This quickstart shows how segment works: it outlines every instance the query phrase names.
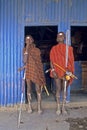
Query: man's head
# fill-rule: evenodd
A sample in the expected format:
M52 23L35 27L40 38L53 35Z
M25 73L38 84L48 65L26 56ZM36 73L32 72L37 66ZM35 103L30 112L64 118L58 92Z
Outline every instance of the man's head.
M27 35L25 38L25 43L28 44L32 44L34 41L33 37L31 35Z
M57 42L64 42L65 38L65 34L63 32L59 32L57 35Z

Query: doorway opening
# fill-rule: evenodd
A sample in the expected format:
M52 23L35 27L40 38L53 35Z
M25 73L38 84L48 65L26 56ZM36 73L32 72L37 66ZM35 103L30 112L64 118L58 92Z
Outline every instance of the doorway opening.
M86 80L87 74L87 26L71 26L71 44L73 48L75 61L81 61L76 63L78 63L79 69L76 69L76 71L78 74L79 78L79 82L75 82L79 84L77 85L73 85L76 86L80 86L79 88L83 90L87 90L87 78Z
M26 35L31 35L34 39L34 40L36 47L38 47L41 51L41 57L43 65L44 72L48 69L50 68L50 61L49 56L50 50L54 44L55 46L56 44L56 38L58 30L58 26L52 26L49 25L45 26L25 26L24 30L25 34L24 34L26 38ZM46 86L49 92L51 91L51 80L49 72L46 74L45 73L46 82ZM25 99L27 99L27 90L25 90L25 97L26 95ZM33 84L32 88L33 86L33 92L36 93L35 91L35 87Z
M86 52L87 48L87 26L71 26L71 45L73 46L74 54L75 61L87 61L87 50Z
M58 27L56 26L51 26L47 25L49 26L25 26L25 36L28 35L32 35L33 39L34 38L36 46L41 50L41 54L42 62L44 63L48 63L49 61L49 53L52 46L56 44L56 36L58 31Z

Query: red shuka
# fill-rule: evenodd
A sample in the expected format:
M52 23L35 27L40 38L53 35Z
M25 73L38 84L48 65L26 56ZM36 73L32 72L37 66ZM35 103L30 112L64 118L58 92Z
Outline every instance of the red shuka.
M62 67L64 69L69 71L73 73L74 71L74 63L73 48L70 46L68 46L68 58L67 69L65 65L66 63L66 44L62 43L60 44L56 44L58 45L53 46L50 52L50 61L53 63L55 63ZM62 78L64 76L65 72L61 70L61 69L54 65L54 68L59 78ZM50 74L52 78L52 73L50 73Z

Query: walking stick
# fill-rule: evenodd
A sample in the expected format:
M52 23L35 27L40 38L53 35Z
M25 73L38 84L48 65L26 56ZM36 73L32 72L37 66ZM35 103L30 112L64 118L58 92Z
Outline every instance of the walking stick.
M43 86L45 90L47 95L49 96L49 93L46 86L45 85Z
M18 129L20 127L21 119L22 107L24 94L25 81L25 73L24 71L24 76L22 80L22 90L21 97L21 101L19 110L18 121Z

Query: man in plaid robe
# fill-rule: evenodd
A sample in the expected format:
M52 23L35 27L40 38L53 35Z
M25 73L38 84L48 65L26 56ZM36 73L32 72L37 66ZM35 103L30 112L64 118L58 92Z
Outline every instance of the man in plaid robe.
M25 40L25 44L26 44L25 48L23 49L24 59L26 71L26 75L25 76L27 84L27 94L29 106L28 111L30 113L32 112L31 101L31 85L32 87L31 83L33 82L35 85L37 95L38 105L38 113L41 113L42 112L41 107L41 86L45 85L46 84L44 74L42 61L41 63L41 56L40 56L41 54L40 49L36 47L34 43L34 38L33 40L32 36L28 35L30 36L26 36Z

